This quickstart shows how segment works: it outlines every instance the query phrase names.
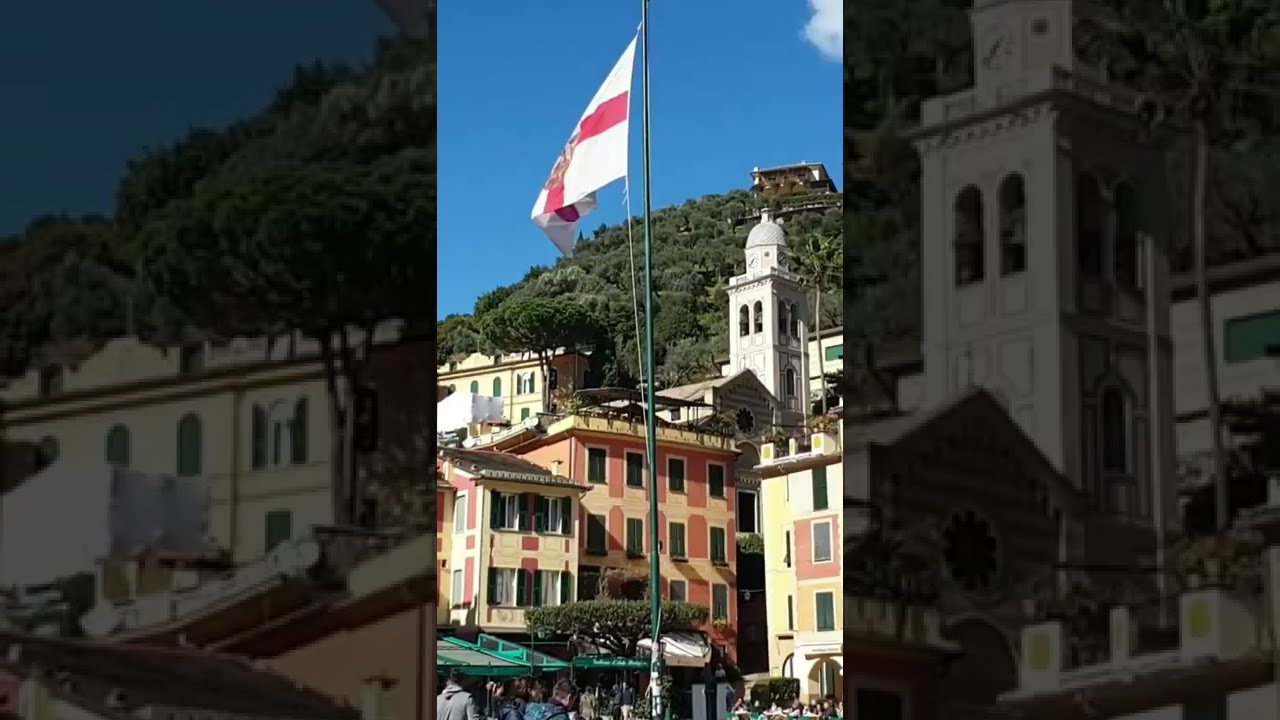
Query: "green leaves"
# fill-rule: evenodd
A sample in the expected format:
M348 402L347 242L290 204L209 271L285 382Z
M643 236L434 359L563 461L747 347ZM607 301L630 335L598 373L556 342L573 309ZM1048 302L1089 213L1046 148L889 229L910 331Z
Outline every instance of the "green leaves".
M635 657L639 641L650 637L650 607L647 601L616 600L607 599L577 602L551 607L534 608L527 611L526 620L530 632L536 635L563 635L586 640L619 657ZM682 602L663 601L661 608L660 632L698 629L708 622L710 615L708 607Z

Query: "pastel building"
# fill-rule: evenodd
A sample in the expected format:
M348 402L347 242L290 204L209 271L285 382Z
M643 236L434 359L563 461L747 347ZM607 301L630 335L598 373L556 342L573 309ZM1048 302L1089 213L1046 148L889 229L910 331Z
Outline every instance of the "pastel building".
M445 448L439 451L445 476L454 490L450 524L441 531L448 537L449 551L441 563L442 586L448 577L447 619L450 625L478 625L493 633L520 631L526 627L525 612L530 608L565 604L575 598L578 571L581 497L593 488L556 470L550 470L519 456L494 451Z
M762 448L762 463L755 469L760 474L764 527L766 591L770 675L799 679L802 698L843 697L843 571L840 551L843 509L843 459L838 436L830 433L819 433L812 436L808 450L793 441L785 452L769 443Z
M545 411L542 372L538 359L529 353L492 355L474 353L465 357L437 366L438 383L445 388L445 393L464 392L503 399L506 420L515 423ZM553 359L545 381L549 393L553 396L557 391L579 389L586 386L590 367L589 358L584 354L560 351Z

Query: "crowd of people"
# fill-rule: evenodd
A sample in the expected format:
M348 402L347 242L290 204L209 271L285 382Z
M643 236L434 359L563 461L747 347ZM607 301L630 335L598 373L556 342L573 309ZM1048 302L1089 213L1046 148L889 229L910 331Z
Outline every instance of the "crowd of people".
M767 708L760 701L750 702L740 699L735 703L729 713L732 720L768 720L772 718L816 718L820 719L835 718L844 718L843 703L832 698L821 700L815 700L805 703L797 699L785 704L773 702Z

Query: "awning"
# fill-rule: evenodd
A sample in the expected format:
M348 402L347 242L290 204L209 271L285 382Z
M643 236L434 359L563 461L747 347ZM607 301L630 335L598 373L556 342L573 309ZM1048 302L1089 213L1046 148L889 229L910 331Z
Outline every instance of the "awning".
M704 634L698 633L671 633L662 637L662 648L665 662L670 667L705 667L710 663L711 655L711 648ZM652 640L644 639L639 642L638 646L641 651L651 652Z
M534 673L555 672L567 669L568 664L546 655L492 636L480 634L475 644L451 637L437 638L437 667L442 671L457 670L468 675L490 677L517 677Z

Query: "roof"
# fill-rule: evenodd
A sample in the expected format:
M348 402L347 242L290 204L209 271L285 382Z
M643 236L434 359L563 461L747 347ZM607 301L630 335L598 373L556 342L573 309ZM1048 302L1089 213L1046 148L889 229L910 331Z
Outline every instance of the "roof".
M542 485L581 488L588 487L563 476L558 475L535 463L518 456L505 453L486 450L475 450L455 448L441 448L438 455L463 472L476 477L493 480L534 483Z
M659 391L657 395L668 398L685 401L692 404L707 405L702 399L708 390L716 389L736 381L745 374L749 374L754 377L754 373L750 370L745 368L729 376L724 376L673 387Z
M581 390L575 393L575 397L581 399L585 407L598 406L621 402L644 405L646 401L644 394L639 390L627 388L608 387L602 388ZM655 404L657 408L689 407L706 406L701 400L696 400L669 395L670 390L661 390L655 393Z
M109 709L108 697L114 693L123 693L126 709L153 706L196 708L229 714L323 720L355 720L357 713L319 693L305 688L279 674L256 668L245 660L189 648L166 648L41 637L6 632L0 633L0 650L7 670L21 676L39 668L61 682L61 691L68 700L110 716L123 713Z

